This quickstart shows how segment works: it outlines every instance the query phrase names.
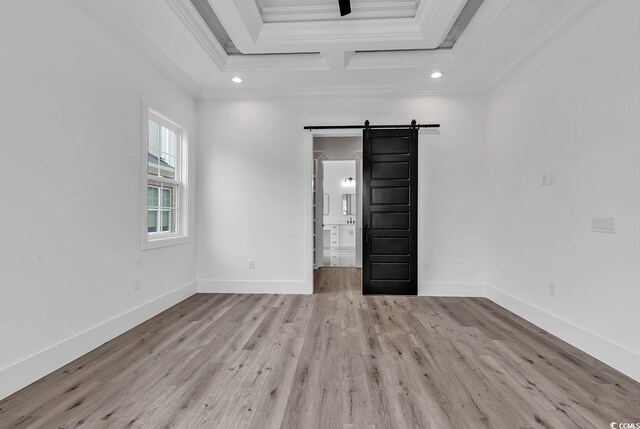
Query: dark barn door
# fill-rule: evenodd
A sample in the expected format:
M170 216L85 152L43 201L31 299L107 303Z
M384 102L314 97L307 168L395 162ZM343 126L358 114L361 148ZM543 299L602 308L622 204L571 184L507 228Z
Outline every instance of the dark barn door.
M365 129L363 139L363 294L417 295L417 257L418 137L418 129Z

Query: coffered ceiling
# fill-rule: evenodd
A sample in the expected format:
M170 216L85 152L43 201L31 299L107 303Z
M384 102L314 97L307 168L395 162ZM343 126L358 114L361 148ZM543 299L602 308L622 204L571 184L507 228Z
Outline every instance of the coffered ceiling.
M483 93L504 76L528 60L604 0L352 0L352 15L340 18L336 0L135 0L72 0L131 46L167 76L195 97L282 95L390 95L460 93ZM443 77L435 80L428 77L435 70L443 72ZM231 82L232 76L241 76L244 82L239 85Z
M329 7L330 12L327 19L304 20L305 12L298 13L299 18L291 17L287 22L265 22L256 1L247 0L208 0L211 8L240 52L244 54L301 53L367 51L385 49L435 49L441 44L465 3L465 0L420 0L411 16L402 18L383 16L367 19L341 19L336 7ZM281 4L295 4L295 1L277 0ZM300 10L313 9L312 2L309 7L299 6ZM386 5L388 10L394 9L391 5Z
M254 0L264 23L312 21L327 21L336 19L339 14L337 1L333 0ZM352 14L342 18L347 20L360 19L393 18L414 18L421 0L351 0Z

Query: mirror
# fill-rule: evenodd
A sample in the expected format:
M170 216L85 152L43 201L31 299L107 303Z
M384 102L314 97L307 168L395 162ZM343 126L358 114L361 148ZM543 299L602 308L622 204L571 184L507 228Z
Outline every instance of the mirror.
M342 214L348 216L356 214L356 194L343 194L342 199Z
M323 197L323 215L328 215L329 213L329 194L324 194Z

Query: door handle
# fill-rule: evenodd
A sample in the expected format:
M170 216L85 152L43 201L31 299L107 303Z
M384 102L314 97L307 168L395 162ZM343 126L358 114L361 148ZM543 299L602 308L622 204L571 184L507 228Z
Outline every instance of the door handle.
M366 225L364 227L364 233L365 243L368 244L369 242L369 227L370 226Z

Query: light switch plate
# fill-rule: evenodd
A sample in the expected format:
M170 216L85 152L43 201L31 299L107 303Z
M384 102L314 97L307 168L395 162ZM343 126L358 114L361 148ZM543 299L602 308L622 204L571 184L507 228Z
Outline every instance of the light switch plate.
M608 233L613 234L617 233L617 223L615 217L592 217L592 232L601 233Z
M556 185L556 172L554 171L549 172L542 173L541 184L543 187Z

